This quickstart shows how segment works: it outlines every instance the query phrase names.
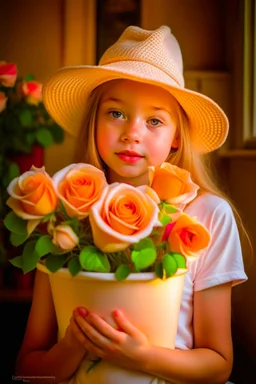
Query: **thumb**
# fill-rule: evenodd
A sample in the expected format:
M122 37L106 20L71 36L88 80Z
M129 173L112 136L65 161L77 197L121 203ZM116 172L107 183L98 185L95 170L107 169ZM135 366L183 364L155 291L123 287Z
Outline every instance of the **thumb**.
M118 326L118 330L122 332L122 331L126 333L131 336L135 336L139 332L138 328L137 328L126 318L121 310L116 310L113 312L113 316L115 321Z

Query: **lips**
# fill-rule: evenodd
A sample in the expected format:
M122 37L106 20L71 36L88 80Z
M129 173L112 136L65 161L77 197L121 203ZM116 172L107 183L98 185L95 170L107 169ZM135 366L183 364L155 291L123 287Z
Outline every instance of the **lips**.
M127 150L119 152L116 154L119 155L134 157L138 157L142 158L143 156L133 151L130 151Z
M126 163L135 163L145 157L141 155L136 152L132 151L125 150L117 153L116 154L120 160L121 160Z

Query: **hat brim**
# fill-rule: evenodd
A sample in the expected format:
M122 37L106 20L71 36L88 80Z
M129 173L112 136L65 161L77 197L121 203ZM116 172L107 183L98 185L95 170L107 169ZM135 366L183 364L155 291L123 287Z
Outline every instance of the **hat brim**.
M202 94L179 86L176 81L160 69L144 62L128 61L127 60L102 66L78 66L62 68L53 75L43 86L43 99L46 109L55 121L67 132L76 137L81 126L87 102L92 91L98 86L111 80L126 79L159 86L166 90L173 95L185 111L188 118L189 127L193 144L196 149L201 153L206 153L215 150L221 146L226 139L229 125L228 120L224 112L213 100Z

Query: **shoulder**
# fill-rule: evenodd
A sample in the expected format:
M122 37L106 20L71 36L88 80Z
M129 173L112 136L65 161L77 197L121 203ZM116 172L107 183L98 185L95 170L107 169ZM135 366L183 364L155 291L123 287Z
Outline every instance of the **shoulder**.
M187 211L191 211L200 209L201 210L207 210L208 213L218 210L229 212L232 212L230 205L226 200L218 196L214 195L210 193L203 193L194 199L185 209Z

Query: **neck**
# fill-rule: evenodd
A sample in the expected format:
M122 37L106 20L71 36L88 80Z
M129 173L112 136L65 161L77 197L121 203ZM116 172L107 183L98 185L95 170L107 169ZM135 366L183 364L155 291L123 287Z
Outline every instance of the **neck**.
M137 177L123 177L117 174L113 174L109 172L108 171L106 175L108 183L110 184L115 182L124 183L131 185L135 187L143 185L149 185L149 181L148 172Z

